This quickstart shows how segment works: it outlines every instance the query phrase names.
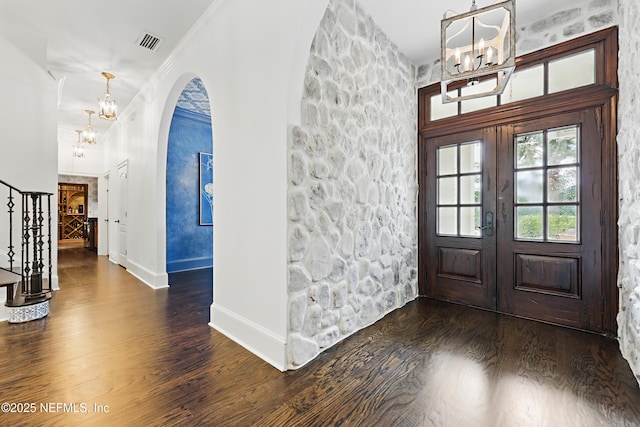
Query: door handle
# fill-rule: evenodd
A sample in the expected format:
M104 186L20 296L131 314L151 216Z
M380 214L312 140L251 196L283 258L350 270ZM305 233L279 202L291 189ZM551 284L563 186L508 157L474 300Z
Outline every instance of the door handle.
M485 216L485 225L478 227L476 227L476 229L481 230L485 230L485 235L489 236L493 236L494 217L492 212L487 212Z
M120 220L116 220L113 222L117 223L120 223Z

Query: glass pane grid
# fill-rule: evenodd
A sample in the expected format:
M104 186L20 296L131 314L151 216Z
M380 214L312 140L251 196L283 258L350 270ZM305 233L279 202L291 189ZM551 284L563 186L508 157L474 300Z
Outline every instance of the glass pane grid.
M517 135L514 139L515 148L514 171L515 192L514 209L514 236L516 240L576 243L580 241L580 210L579 179L580 175L578 126L569 126L561 128Z
M437 218L437 232L438 236L468 237L477 238L481 237L480 225L482 214L482 177L481 142L475 141L437 148L437 196L436 200Z

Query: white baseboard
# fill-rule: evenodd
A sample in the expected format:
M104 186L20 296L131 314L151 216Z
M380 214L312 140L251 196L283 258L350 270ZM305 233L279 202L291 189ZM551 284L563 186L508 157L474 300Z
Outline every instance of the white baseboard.
M212 303L210 311L210 321L209 325L263 360L281 371L285 371L287 363L286 358L286 338L282 337L247 319L219 305Z
M9 315L8 308L4 305L6 301L7 294L6 289L7 288L4 287L0 288L0 322L3 322L8 321Z
M57 274L54 274L52 278L51 279L51 288L53 291L57 291L60 290L59 285L59 278Z
M168 282L168 276L166 272L158 274L153 272L138 264L128 259L127 271L140 280L148 286L154 289L158 289L165 288L169 287Z

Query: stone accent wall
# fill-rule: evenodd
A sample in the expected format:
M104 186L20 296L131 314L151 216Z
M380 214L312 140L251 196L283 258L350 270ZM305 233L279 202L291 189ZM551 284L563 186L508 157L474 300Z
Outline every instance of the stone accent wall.
M617 0L577 0L571 2L565 9L561 9L542 19L532 22L526 21L526 17L516 16L517 30L516 51L518 56L534 51L602 29L615 25L617 21ZM417 72L418 88L440 81L440 61L438 57L434 62L424 64L419 66ZM516 14L518 13L516 3Z
M358 330L364 328L417 296L416 151L417 147L415 73L414 66L398 53L397 49L353 0L331 0L312 43L301 106L301 124L291 126L289 139L288 242L289 255L288 278L289 310L288 356L290 368L296 368L311 360L322 351Z
M638 72L640 65L640 53L638 49L640 42L640 5L637 0L619 0L619 91L618 126L619 222L619 251L620 261L618 283L620 290L620 301L621 309L618 315L618 332L622 354L628 361L640 384L640 143L640 107L637 99L640 94L640 80Z

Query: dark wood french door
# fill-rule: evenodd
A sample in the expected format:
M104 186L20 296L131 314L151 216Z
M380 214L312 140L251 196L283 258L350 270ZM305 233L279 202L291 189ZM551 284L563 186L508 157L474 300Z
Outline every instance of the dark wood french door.
M590 109L433 138L426 141L426 180L429 196L426 205L426 216L427 296L587 330L602 332L603 300L601 197L601 133L598 121L600 108Z
M497 134L495 126L484 129L439 137L427 141L428 193L434 196L429 198L426 212L427 216L429 272L427 296L485 308L496 309L496 240L495 225L486 222L496 212L496 160Z

